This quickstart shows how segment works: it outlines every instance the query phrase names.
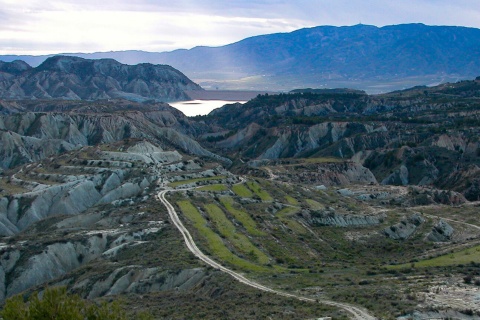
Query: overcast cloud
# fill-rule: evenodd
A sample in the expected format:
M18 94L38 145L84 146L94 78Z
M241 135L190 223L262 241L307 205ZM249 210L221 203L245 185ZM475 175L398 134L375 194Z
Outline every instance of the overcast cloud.
M279 0L235 0L231 1L213 0L189 0L163 1L143 0L137 1L127 0L69 0L65 1L51 0L0 0L0 17L2 24L0 31L0 54L40 54L74 52L88 52L120 50L168 51L180 48L189 48L199 45L217 46L237 41L247 37L262 34L280 32L289 32L300 28L327 25L343 26L361 23L379 26L394 24L419 22L431 25L454 25L480 28L480 0L397 0L393 1L387 0L299 0L295 1Z

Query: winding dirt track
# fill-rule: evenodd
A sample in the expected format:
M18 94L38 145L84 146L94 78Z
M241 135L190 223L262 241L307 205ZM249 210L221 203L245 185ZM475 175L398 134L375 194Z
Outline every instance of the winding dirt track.
M179 218L173 206L165 199L165 194L169 192L182 191L189 190L187 189L179 190L164 190L158 193L158 197L167 209L169 215L174 224L181 233L189 250L198 258L214 268L222 271L230 275L237 280L242 283L257 289L267 292L273 293L282 296L310 302L317 302L346 310L351 314L353 319L362 320L372 320L377 319L372 316L366 311L358 307L343 303L326 300L318 300L284 292L272 289L254 281L247 279L242 275L221 265L204 254L196 245L191 235Z

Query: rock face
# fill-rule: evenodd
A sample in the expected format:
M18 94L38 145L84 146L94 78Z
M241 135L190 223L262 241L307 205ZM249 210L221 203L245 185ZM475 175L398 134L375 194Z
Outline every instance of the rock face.
M336 213L334 210L331 210L327 209L319 211L307 212L303 210L301 214L303 219L309 224L315 226L326 226L349 227L365 226L376 225L382 223L386 216L384 214L374 215L363 215L341 214Z
M130 177L134 171L132 163L142 163L145 167L181 161L182 157L178 152L164 152L158 147L146 141L140 141L127 149L127 153L121 152L105 151L95 154L101 158L107 158L109 161L95 160L76 161L83 166L66 166L63 170L81 170L84 174L78 175L34 173L33 167L29 168L26 177L30 179L38 179L53 182L52 185L34 183L20 179L14 176L12 182L31 191L0 198L0 236L11 236L27 228L33 224L48 217L56 215L75 215L83 212L94 206L111 203L123 199L135 198L140 195L157 179L157 175L150 175L138 177ZM99 165L103 162L110 168L93 168L93 175L89 169L89 165ZM22 169L18 174L24 174ZM35 169L41 169L40 165Z
M440 220L432 229L432 231L428 234L427 239L433 242L446 242L450 241L453 234L454 230L446 221L442 220Z
M405 240L409 238L416 230L418 226L419 226L426 221L420 214L416 213L406 218L402 219L399 223L396 224L384 229L383 233L388 237L395 240Z
M95 259L102 257L113 258L122 250L141 244L143 239L149 234L157 232L161 229L157 227L133 232L118 229L112 232L98 232L93 235L87 236L80 240L70 240L58 242L45 246L40 252L32 253L33 248L25 247L19 249L15 247L4 249L0 257L0 301L30 288L66 274ZM101 295L118 294L126 292L136 292L141 293L141 289L147 292L172 289L176 286L188 288L204 276L202 269L186 270L178 275L170 275L168 280L157 268L139 270L130 270L121 278L123 269L118 269L112 272L106 280L89 283L89 298L95 298ZM98 217L95 221L99 221Z
M377 181L371 171L360 164L352 161L342 161L334 160L330 161L326 160L321 162L315 163L315 161L309 162L290 160L285 160L279 159L277 160L254 160L247 163L251 166L257 168L267 167L277 180L288 182L303 183L313 185L333 186L355 184L377 184Z
M341 162L337 163L333 163L318 165L317 170L313 171L308 170L298 172L296 180L302 181L305 183L322 184L326 186L339 185L344 185L360 183L365 184L376 184L377 182L373 174L368 169L357 163L351 162Z
M181 270L178 274L163 271L159 268L145 268L125 267L113 270L105 280L97 280L89 279L84 282L75 284L74 287L77 290L87 291L87 299L93 299L102 296L117 295L131 293L143 294L153 292L172 290L189 290L205 279L205 271L201 268L189 269Z
M19 61L0 64L0 70L3 78L0 82L0 97L8 99L44 99L49 98L73 100L93 100L119 98L136 101L155 99L163 101L182 100L189 99L183 90L201 90L201 88L176 69L163 65L141 64L133 66L122 64L112 59L89 60L76 57L56 56L48 59L36 68L31 68L27 65Z
M448 205L459 205L464 203L467 201L463 195L457 192L452 191L448 190L441 190L429 188L412 186L409 189L409 193L411 198L410 202L415 205L443 204Z

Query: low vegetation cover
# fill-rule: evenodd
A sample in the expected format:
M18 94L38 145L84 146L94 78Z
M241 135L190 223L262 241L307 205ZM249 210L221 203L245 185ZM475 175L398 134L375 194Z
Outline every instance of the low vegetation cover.
M99 305L85 300L74 294L68 294L65 287L53 287L46 288L41 296L37 293L32 294L26 303L21 295L7 299L0 315L5 320L43 320L47 319L56 320L126 320L131 318L121 306L118 301L110 303L103 303ZM150 314L144 312L134 315L135 319L144 320L154 320Z

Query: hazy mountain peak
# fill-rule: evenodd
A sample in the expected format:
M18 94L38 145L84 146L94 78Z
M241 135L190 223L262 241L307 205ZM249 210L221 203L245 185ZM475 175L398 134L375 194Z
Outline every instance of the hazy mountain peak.
M15 60L11 62L6 62L0 61L0 72L3 72L11 74L19 74L23 72L32 68L30 65L23 61L19 60Z

